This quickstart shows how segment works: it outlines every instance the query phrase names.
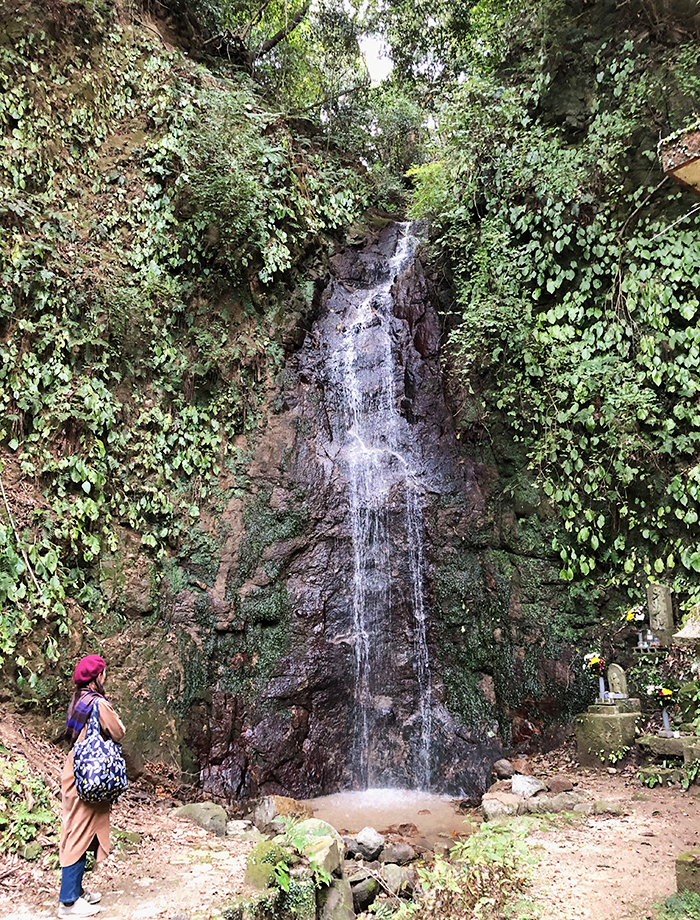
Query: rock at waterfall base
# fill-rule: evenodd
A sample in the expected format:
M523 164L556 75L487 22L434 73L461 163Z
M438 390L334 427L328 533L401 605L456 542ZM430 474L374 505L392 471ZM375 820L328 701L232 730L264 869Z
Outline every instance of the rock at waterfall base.
M263 833L276 832L283 830L283 822L274 820L282 816L302 818L312 818L313 813L309 805L289 797L274 795L269 795L262 798L255 807L252 819L255 826Z
M409 873L400 866L392 863L388 863L383 866L382 875L387 886L392 893L397 895L408 894L413 890L413 885Z
M303 853L313 864L329 874L333 875L339 871L342 863L341 856L341 849L338 844L337 840L330 836L324 836L316 839L303 847Z
M526 810L524 798L507 792L500 792L498 793L487 793L483 796L481 806L483 816L485 821L492 821L502 817L517 816L525 813Z
M222 807L212 802L190 803L175 809L172 814L176 816L180 816L221 837L225 836L226 832L228 816Z
M538 793L547 791L547 786L545 782L534 776L528 775L516 774L512 776L511 784L511 788L514 795L522 796L529 799Z
M565 811L594 811L594 803L589 801L583 792L575 791L566 791L553 795L541 792L534 796L528 798L505 792L488 793L483 796L481 807L485 822L526 814L558 813Z
M367 909L377 897L380 891L380 886L378 881L371 874L354 884L350 882L352 891L353 907L357 914Z
M515 771L513 765L506 759L502 758L495 762L492 767L492 772L497 780L510 779L513 777Z
M416 858L416 852L408 843L401 842L387 844L383 849L379 856L379 863L392 863L401 866L410 862Z
M298 823L295 829L298 834L306 836L310 838L321 838L330 837L337 842L339 854L345 853L345 842L336 829L329 823L321 819L313 818L309 818Z
M377 859L385 844L385 838L370 826L366 826L357 834L356 839L357 851L361 853L365 859L372 861Z
M571 778L566 776L555 776L548 780L547 784L550 793L554 795L564 792L572 791L574 788L574 784Z
M334 878L329 887L320 891L318 897L318 920L354 920L355 914L353 907L353 896L350 884L348 880Z

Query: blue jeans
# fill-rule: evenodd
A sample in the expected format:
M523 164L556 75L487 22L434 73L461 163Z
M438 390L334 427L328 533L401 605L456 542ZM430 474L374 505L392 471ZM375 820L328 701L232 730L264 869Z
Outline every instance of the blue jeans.
M59 901L65 904L72 904L80 897L82 889L82 882L86 866L87 852L77 862L69 866L62 868L62 877Z

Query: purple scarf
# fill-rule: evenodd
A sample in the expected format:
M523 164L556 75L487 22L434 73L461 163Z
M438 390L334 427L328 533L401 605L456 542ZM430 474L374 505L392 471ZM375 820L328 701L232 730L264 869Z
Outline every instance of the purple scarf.
M107 699L103 695L91 689L83 687L76 690L70 702L67 713L65 738L69 741L72 747L89 719L94 702Z

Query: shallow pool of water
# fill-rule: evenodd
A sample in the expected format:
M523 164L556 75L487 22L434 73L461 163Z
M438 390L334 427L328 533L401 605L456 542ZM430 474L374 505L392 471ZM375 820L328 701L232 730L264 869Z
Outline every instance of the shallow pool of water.
M415 836L422 837L433 844L441 841L445 843L457 835L469 834L475 829L469 818L457 810L457 803L448 797L415 790L385 789L371 789L363 791L342 792L309 800L315 816L330 823L342 834L352 835L368 825L383 833L395 828L394 832L408 837ZM398 830L398 825L416 825L417 835Z

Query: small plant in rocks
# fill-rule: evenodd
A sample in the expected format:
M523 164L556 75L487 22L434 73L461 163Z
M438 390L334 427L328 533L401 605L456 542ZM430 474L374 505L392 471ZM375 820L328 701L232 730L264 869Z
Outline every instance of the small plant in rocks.
M449 916L453 920L468 920L498 917L507 905L520 896L527 885L528 867L532 861L525 839L527 829L523 827L515 829L505 825L483 825L479 832L455 845L447 858L437 858L432 866L418 869L419 885L416 898L393 913L394 919L439 920Z
M33 774L24 758L14 757L0 744L0 854L12 850L29 859L35 859L42 853L42 842L37 839L48 830L52 831L57 822L57 810L56 803L43 779Z

